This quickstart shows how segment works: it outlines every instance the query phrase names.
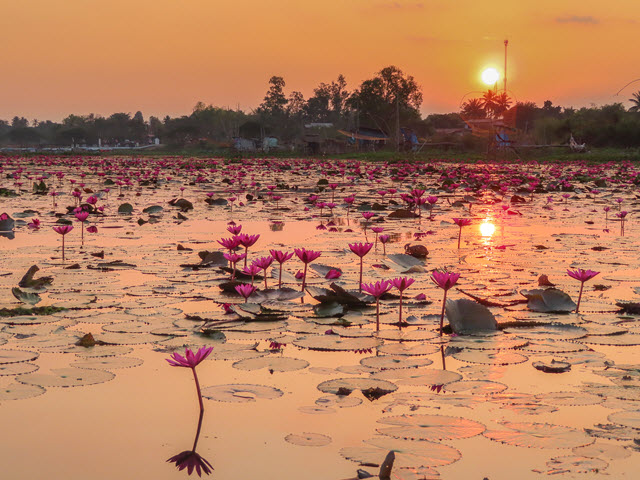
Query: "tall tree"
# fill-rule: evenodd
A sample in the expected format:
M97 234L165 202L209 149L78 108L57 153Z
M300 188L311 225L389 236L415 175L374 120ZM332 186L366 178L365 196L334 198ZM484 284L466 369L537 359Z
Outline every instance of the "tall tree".
M466 118L473 119L479 119L486 118L487 114L483 107L483 101L479 98L473 98L463 103L461 111L461 115Z
M275 117L282 117L285 113L285 108L288 102L288 101L284 93L285 82L283 78L278 76L272 76L269 81L270 86L265 96L263 101L258 108L259 112L268 116Z
M347 105L351 108L358 111L360 118L369 119L374 125L390 133L395 132L395 124L413 121L420 118L419 109L423 99L420 87L412 76L404 74L398 67L388 66L379 71L374 78L363 81L359 88L348 98Z
M640 91L636 92L635 92L629 100L633 104L629 109L630 112L640 112Z

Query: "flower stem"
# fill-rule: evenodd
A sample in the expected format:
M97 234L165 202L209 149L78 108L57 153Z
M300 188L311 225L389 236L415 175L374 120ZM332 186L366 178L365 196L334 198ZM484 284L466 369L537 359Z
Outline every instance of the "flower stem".
M376 297L376 332L379 332L379 297Z
M578 314L582 295L583 292L584 282L582 282L579 294L579 296L576 308L576 314Z
M282 263L280 263L279 270L279 279L278 288L281 288L281 284L282 270Z
M458 245L458 249L460 248L461 236L462 226L460 226L459 231Z
M193 373L196 386L199 403L200 409L202 413L204 411L204 407L202 397L200 386L197 374L195 368L192 368Z
M362 293L362 284L363 266L363 257L360 257L360 266L359 285L359 292Z
M400 291L400 295L399 310L399 325L403 324L402 323L402 311L403 297L403 293L404 292Z
M445 288L444 293L444 294L441 313L440 324L440 336L444 335L443 334L443 322L445 311L446 299L447 295L447 291Z

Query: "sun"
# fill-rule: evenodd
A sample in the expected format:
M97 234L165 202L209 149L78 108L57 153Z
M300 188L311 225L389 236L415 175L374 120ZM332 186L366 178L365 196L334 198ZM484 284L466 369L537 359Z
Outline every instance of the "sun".
M494 85L498 80L500 76L499 72L494 68L487 68L482 72L481 77L483 82L487 85Z

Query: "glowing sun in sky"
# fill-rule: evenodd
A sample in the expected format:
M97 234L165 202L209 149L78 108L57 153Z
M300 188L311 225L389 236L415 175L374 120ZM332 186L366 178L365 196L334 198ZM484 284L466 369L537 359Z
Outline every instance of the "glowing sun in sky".
M500 76L499 72L494 68L487 68L482 72L481 77L483 82L487 85L494 85L498 80Z

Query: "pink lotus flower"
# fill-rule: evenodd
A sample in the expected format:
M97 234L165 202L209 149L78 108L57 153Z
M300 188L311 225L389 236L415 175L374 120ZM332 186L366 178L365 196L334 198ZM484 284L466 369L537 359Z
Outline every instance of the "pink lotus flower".
M242 229L242 225L231 225L227 227L227 231L233 235L239 235Z
M579 313L579 309L582 295L583 291L584 283L598 275L601 272L595 272L597 271L579 269L575 270L571 270L567 269L567 275L581 282L579 296L576 308L576 314Z
M92 195L87 198L87 203L91 205L95 205L98 201L98 199L96 196Z
M250 295L256 291L256 287L252 285L246 284L241 284L236 286L235 285L235 289L238 294L239 294L244 298L246 303Z
M171 366L192 368L193 370L200 363L209 356L213 349L212 347L202 347L195 353L189 348L185 349L185 355L184 357L179 354L175 352L172 354L170 359L166 359Z
M194 354L192 350L188 348L185 349L185 355L184 357L175 352L172 354L170 359L166 359L171 366L191 368L194 378L196 386L198 399L202 416L204 409L200 387L200 386L196 372L196 366L208 357L212 351L214 347L202 347Z
M90 225L92 226L87 227L87 232L90 233L96 233L98 232L98 228L94 225Z
M278 288L281 288L282 266L283 263L292 258L295 253L291 252L292 253L271 249L270 254L275 261L279 263L279 277Z
M342 276L342 272L339 272L341 271L334 269L330 269L325 276L326 279L336 279L341 277Z
M360 257L360 266L359 287L359 291L362 292L362 284L363 262L363 257L372 249L373 245L372 243L364 243L366 244L358 243L349 244L349 249L359 257Z
M71 225L60 225L62 226L57 226L53 227L53 230L57 233L61 235L62 235L62 259L64 262L65 258L65 237L69 232L73 230L73 226Z
M403 296L403 292L411 285L416 281L412 278L406 277L399 277L391 280L390 283L393 287L397 288L400 292L399 311L399 319L398 323L402 325L402 312Z
M460 274L451 272L434 270L432 274L431 278L437 286L445 290L445 291L449 289L455 285L460 277Z
M217 241L219 244L230 251L235 249L236 248L240 245L240 239L236 236L229 238L223 238Z
M444 294L440 322L440 337L443 333L443 323L445 311L447 293L449 289L455 285L460 277L460 274L451 272L434 270L431 277L435 284L444 290Z
M379 303L380 297L389 291L392 287L391 282L384 280L369 284L361 284L361 290L370 295L374 296L376 299L376 331L379 331Z
M386 255L386 244L390 239L390 235L384 234L382 235L380 235L379 238L380 241L383 245L383 254Z
M245 259L244 266L248 265L247 264L248 248L256 243L260 236L259 234L253 235L249 235L245 233L238 235L240 245L245 246Z
M453 218L454 223L459 226L458 248L459 249L460 248L461 234L462 228L463 226L467 226L471 224L471 220L470 219L460 218Z
M321 256L321 252L303 249L293 249L296 255L304 264L304 270L302 278L302 291L304 292L306 285L306 276L308 264ZM303 301L303 298L300 299Z
M254 283L254 277L259 273L260 273L261 268L256 265L252 263L252 264L248 266L243 268L242 272L246 275L252 276L251 277L251 285L255 284Z
M38 230L40 227L41 222L40 221L38 218L35 218L27 225L29 229Z
M267 257L262 257L253 261L252 263L256 266L264 271L263 276L264 277L265 289L267 289L267 276L266 271L271 265L274 259L270 256L265 256Z

